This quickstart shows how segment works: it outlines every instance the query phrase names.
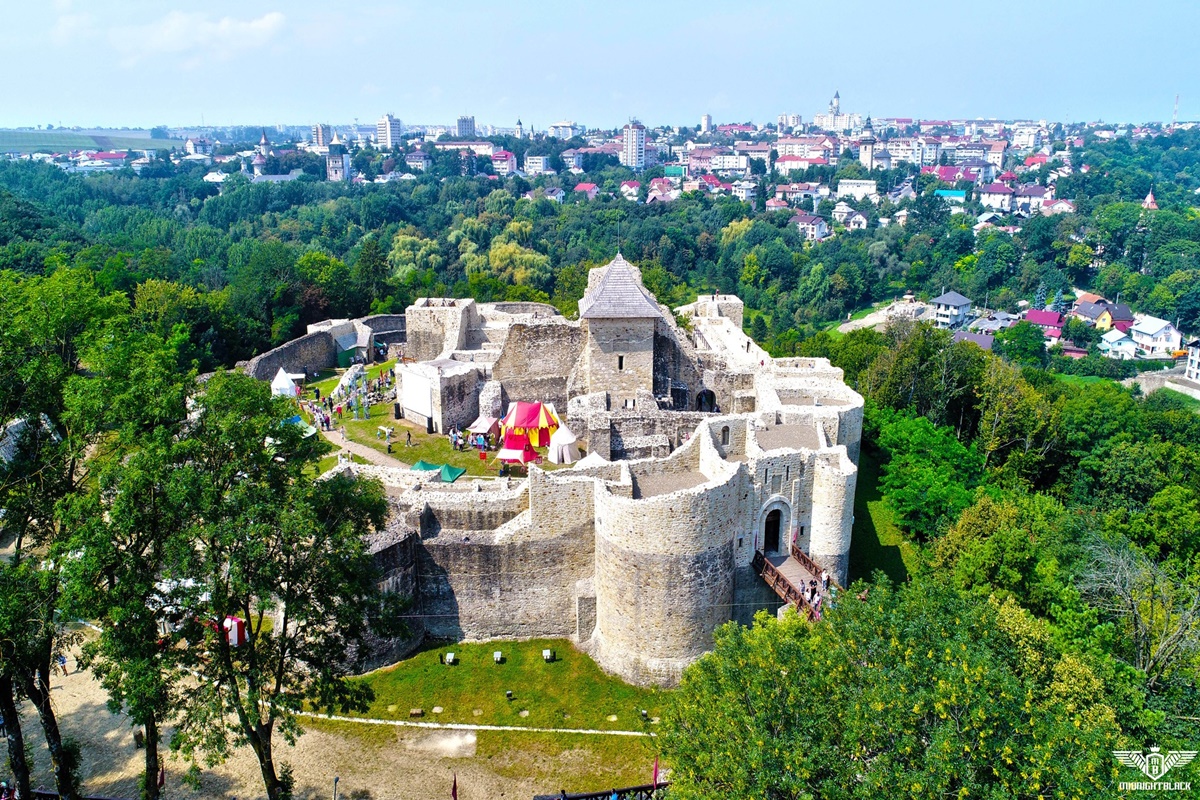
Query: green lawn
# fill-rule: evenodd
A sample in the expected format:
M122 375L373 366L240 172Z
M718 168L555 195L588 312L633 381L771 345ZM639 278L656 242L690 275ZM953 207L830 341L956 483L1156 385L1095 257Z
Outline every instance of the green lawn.
M537 639L469 644L432 643L405 661L363 676L377 696L366 716L385 719L408 719L410 709L423 708L426 721L550 728L653 731L658 725L643 721L639 710L645 709L652 720L662 714L666 692L632 686L602 672L592 659L574 648L568 640ZM439 662L439 656L454 651L458 663L451 666ZM544 649L555 650L556 660L547 664L541 655ZM502 651L505 663L494 664L493 651ZM506 700L506 690L514 693L513 701ZM434 706L444 709L440 714L431 713Z
M336 451L321 459L317 464L316 475L322 475L337 465L338 460ZM355 454L351 454L352 463L363 464L369 463L363 458Z
M1098 376L1089 376L1071 375L1058 373L1054 373L1055 377L1062 381L1071 385L1084 385L1107 381L1112 379Z
M904 581L916 567L919 556L915 545L906 539L895 523L893 513L881 494L879 487L880 474L876 455L863 448L860 459L854 509L854 519L849 566L850 580L869 579L875 570L881 570L894 581Z
M346 369L338 368L336 369L326 369L319 372L317 380L305 384L306 391L319 387L322 399L335 389ZM389 371L395 366L396 360L391 360L367 367L368 380L378 378L383 372Z

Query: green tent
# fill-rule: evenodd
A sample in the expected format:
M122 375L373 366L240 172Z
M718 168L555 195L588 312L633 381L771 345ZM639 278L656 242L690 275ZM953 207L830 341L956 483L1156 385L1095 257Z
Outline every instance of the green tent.
M449 465L442 465L432 464L423 460L420 460L412 466L412 470L427 471L439 471L441 481L447 483L452 483L467 472L462 468L456 468Z

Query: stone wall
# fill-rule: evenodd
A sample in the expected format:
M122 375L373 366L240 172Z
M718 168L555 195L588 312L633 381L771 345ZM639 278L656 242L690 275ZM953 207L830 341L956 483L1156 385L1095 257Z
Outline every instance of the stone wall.
M568 402L568 380L578 361L583 347L583 332L578 324L563 320L536 324L518 323L511 328L500 356L492 366L492 379L500 382L504 389L504 411L510 401L553 402L561 414L565 412Z
M845 585L848 573L848 559L852 530L854 493L856 488L857 468L842 450L829 453L821 453L814 466L812 511L811 558L830 572L838 583Z
M302 336L276 348L253 358L244 367L244 373L258 380L272 380L280 368L291 373L314 373L337 365L334 338L327 332L322 331Z
M420 298L406 310L406 355L418 361L434 360L446 352L464 348L467 343L467 335L470 327L477 317L474 301L468 299Z

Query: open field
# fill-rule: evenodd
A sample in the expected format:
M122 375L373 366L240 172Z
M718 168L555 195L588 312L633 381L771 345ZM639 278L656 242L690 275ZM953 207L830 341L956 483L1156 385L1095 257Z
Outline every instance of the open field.
M121 150L128 149L167 149L184 146L182 140L151 139L147 137L121 136L106 136L82 134L66 131L26 131L0 130L0 152L42 153L53 153L79 149Z
M854 515L849 568L850 580L869 579L875 570L882 570L892 581L903 581L916 569L918 556L915 546L905 538L895 523L893 512L888 506L879 489L879 467L875 455L865 448L861 452L854 507Z
M1164 392L1176 400L1181 401L1184 406L1200 413L1200 400L1188 395L1173 390L1169 388L1164 388L1157 391Z
M334 775L339 777L339 795L360 800L416 800L449 796L452 778L457 775L459 799L527 798L540 793L591 791L649 782L657 743L650 737L496 731L429 730L312 719L304 719L305 734L291 747L276 736L275 757L294 768L297 800L329 798ZM521 681L514 689L531 713L524 719L501 698L496 717L466 715L470 720L487 724L506 721L508 713L521 724L550 718L558 707L574 713L566 724L595 719L603 710L615 710L619 721L606 725L639 731L637 705L659 710L665 695L625 685L607 676L565 642L505 642L452 647L473 660L455 668L437 664L437 650L429 650L368 677L380 691L445 693L453 701L490 710L501 677L464 684L474 668L504 670ZM61 730L82 747L81 775L86 793L136 799L144 752L135 748L128 718L108 711L104 692L89 673L76 671L73 657L70 675L51 678ZM164 800L228 797L255 800L264 797L258 766L249 748L239 748L225 764L201 767L199 792L180 783L187 764L167 755ZM21 719L36 765L35 785L53 786L49 762L35 713L26 705ZM554 664L540 663L540 649L549 643L564 659ZM512 661L497 668L490 660L492 649L512 653ZM427 689L437 667L447 671L445 680ZM472 663L487 656L485 665Z

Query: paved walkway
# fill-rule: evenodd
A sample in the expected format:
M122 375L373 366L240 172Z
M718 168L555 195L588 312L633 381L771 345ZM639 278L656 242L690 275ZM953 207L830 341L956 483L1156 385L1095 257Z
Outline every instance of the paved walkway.
M454 723L417 722L406 720L390 720L333 715L311 712L298 712L299 716L339 721L391 726L454 730L483 731L507 731L573 734L650 737L656 737L655 733L634 731L584 729L569 729Z
M363 445L343 436L341 431L327 431L321 430L321 435L337 448L358 456L371 464L381 466L407 469L412 466L394 457L378 451L371 447Z

